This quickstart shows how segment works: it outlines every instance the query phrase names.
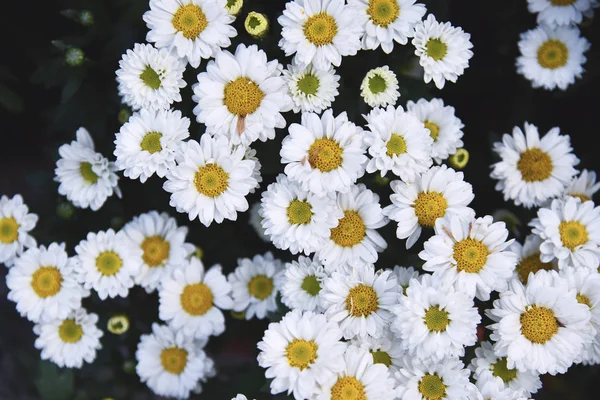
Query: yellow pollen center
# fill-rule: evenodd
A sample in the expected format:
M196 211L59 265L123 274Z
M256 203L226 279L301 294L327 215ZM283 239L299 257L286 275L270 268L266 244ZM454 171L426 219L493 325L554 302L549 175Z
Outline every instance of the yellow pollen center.
M537 253L524 257L516 267L516 271L522 283L527 283L529 274L531 272L535 273L540 270L551 270L553 267L551 263L543 263L540 259L540 253Z
M578 293L576 296L578 303L587 305L587 306L591 308L591 301L588 296L584 295L585 294Z
M98 176L92 169L92 164L88 162L82 162L80 165L80 172L83 178L86 182L90 184L94 184L98 181L99 177Z
M552 161L549 155L538 148L533 148L527 150L521 154L520 158L517 164L517 168L521 173L523 181L529 182L542 181L550 177L553 169Z
M426 52L428 56L432 58L436 61L442 60L445 56L447 52L447 45L438 38L429 39L426 45Z
M303 224L307 224L311 222L313 213L312 212L312 208L309 202L296 199L294 199L287 208L287 212L288 222L293 225Z
M349 293L346 299L346 308L349 313L355 317L367 316L378 310L378 296L374 289L370 286L360 284L350 289Z
M354 377L350 376L346 376L344 377L340 377L332 387L331 390L331 400L367 400L365 389L363 385L359 380Z
M430 121L426 120L424 123L425 127L426 128L430 131L430 135L434 142L436 142L438 138L440 129L438 125Z
M421 379L418 385L418 390L421 394L424 399L429 400L439 400L445 397L446 393L446 386L443 382L441 378L436 374L425 374Z
M83 328L72 319L65 319L59 327L59 336L62 341L66 343L76 343L80 340L83 335Z
M172 24L175 29L180 32L188 39L194 39L198 37L203 30L207 27L208 23L207 19L201 7L195 4L187 4L187 5L179 7L172 19Z
M446 200L442 194L435 192L420 192L415 201L414 207L415 215L417 216L419 225L426 227L433 227L437 219L442 217L445 215L448 205Z
M577 1L575 0L550 0L553 6L566 6L571 5Z
M591 200L591 198L585 194L581 193L571 193L567 195L569 195L576 198L580 199L583 202L581 203Z
M286 346L286 357L290 366L303 370L309 367L309 365L313 364L317 357L317 353L318 347L314 341L308 341L301 339L294 339Z
M367 12L374 24L379 26L386 27L397 19L400 13L400 8L396 0L369 0L369 6Z
M573 251L577 248L576 247L584 244L588 242L588 233L586 227L581 223L577 221L564 221L559 224L559 227L558 227L562 244L570 250Z
M405 139L402 136L395 133L392 134L386 145L387 150L386 153L388 156L399 155L406 153L407 147Z
M227 190L229 177L228 172L225 172L223 168L218 165L213 163L209 163L199 168L194 177L194 184L198 192L208 197L214 198L219 196Z
M538 48L537 57L538 62L543 68L552 69L556 69L565 66L568 60L569 54L568 47L561 41L552 39L546 41Z
M521 330L522 334L531 342L539 344L544 344L554 336L558 331L559 323L551 309L534 305L527 311L520 315Z
M260 300L264 300L271 295L274 286L272 278L268 277L265 275L256 275L250 280L248 284L248 288L250 295Z
M102 275L106 276L110 276L114 275L119 271L122 266L122 261L120 257L115 252L111 251L104 251L97 256L96 261L96 266L98 270Z
M160 151L163 149L160 140L163 135L159 132L152 131L147 133L142 140L140 144L141 149L146 151L152 154Z
M343 150L336 141L328 138L322 138L314 140L308 151L308 160L312 168L316 168L323 172L328 172L340 167L343 161L342 154Z
M333 242L342 247L352 247L362 242L366 234L366 227L362 218L357 211L352 210L344 211L344 216L338 221L338 225L330 230L330 238Z
M18 229L20 226L13 217L5 217L0 219L0 242L5 244L9 244L15 242L18 238Z
M316 46L321 46L333 43L333 40L337 33L338 29L335 19L329 14L323 12L309 17L303 26L303 33L307 40Z
M224 91L224 103L230 113L243 117L253 113L259 108L264 97L264 93L255 82L245 77L239 77L232 81L228 82L225 86Z
M469 239L464 239L454 245L454 249L453 256L457 263L457 268L459 272L464 271L468 273L478 273L486 263L489 252L487 247L481 242L474 239L468 238Z
M164 369L168 372L172 374L179 375L183 372L186 366L187 362L187 358L188 352L184 349L177 347L170 347L162 350L161 355L161 363Z
M517 369L509 369L507 366L507 359L505 356L504 358L500 358L497 362L491 365L491 370L494 376L499 377L506 383L508 383L517 377Z
M170 250L170 243L162 238L163 237L156 235L158 236L152 236L145 238L141 245L141 249L144 251L142 257L146 265L150 267L155 267L162 266L169 256Z
M371 351L371 352L373 359L374 364L378 363L383 364L387 367L389 367L392 363L390 355L386 352L379 350L375 351Z
M34 291L39 297L44 298L56 295L60 291L63 279L59 270L53 266L42 266L33 273L31 281L31 285Z
M427 327L430 331L441 332L445 332L448 325L450 321L448 317L449 313L444 310L440 310L439 305L429 307L425 314L424 320Z
M189 314L196 316L202 316L212 308L213 304L213 294L210 288L205 284L200 282L195 284L188 284L184 289L180 297L180 302L184 310Z

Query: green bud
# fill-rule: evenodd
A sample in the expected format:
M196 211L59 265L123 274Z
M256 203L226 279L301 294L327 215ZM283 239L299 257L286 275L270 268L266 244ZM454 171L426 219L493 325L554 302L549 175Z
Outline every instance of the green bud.
M79 48L73 47L66 49L65 56L65 63L70 66L74 67L76 66L80 66L84 61L85 57L85 53Z

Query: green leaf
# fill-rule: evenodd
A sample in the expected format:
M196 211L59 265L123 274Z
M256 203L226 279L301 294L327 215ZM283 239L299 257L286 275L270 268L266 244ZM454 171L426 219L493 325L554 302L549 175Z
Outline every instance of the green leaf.
M71 400L74 395L74 391L73 372L69 369L60 370L52 363L48 361L40 361L40 375L35 384L43 400Z

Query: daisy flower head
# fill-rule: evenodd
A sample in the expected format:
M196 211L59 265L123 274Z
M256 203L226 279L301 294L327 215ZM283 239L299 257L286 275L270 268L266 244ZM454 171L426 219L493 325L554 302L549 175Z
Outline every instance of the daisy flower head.
M582 350L592 339L589 328L591 314L588 306L577 302L575 291L570 289L566 280L558 275L558 272L541 270L530 277L526 286L516 279L511 280L507 291L501 292L499 299L494 300L492 309L486 310L486 315L495 322L487 327L492 330L490 338L494 343L494 353L499 357L507 357L507 368L553 375L565 373L567 370L580 355Z
M194 245L185 242L188 231L187 226L178 226L175 218L171 217L166 213L153 210L136 216L121 229L136 247L142 249L141 260L141 269L134 279L135 283L141 286L149 293L160 287L163 281L171 276L174 270L186 264L186 260L195 250Z
M520 280L523 284L527 284L528 278L531 273L535 273L540 270L558 270L557 260L551 260L547 262L542 262L540 247L543 242L542 238L539 236L534 234L530 234L525 237L523 244L522 244L515 240L509 248L517 257L517 262L513 276L515 278Z
M283 76L287 84L288 92L292 99L293 103L292 109L294 113L305 112L312 112L319 113L326 109L330 108L332 103L337 95L339 94L338 90L340 77L332 66L321 70L315 68L313 64L301 66L293 62L283 70Z
M386 328L381 336L377 338L368 336L366 337L354 337L350 342L351 345L364 348L370 352L373 360L373 364L382 364L387 367L391 377L393 378L396 372L398 372L402 366L402 361L406 353L401 344L401 342L397 336L388 328Z
M540 247L542 262L549 262L556 258L560 269L570 266L597 269L600 263L600 206L595 207L593 201L582 202L578 199L569 196L564 199L554 199L549 208L540 208L537 213L538 217L529 222L533 233L538 235L544 240Z
M404 45L408 43L408 38L413 37L414 33L414 26L421 21L426 12L425 6L420 3L415 4L416 0L348 0L348 5L352 8L356 9L360 14L367 17L367 21L365 27L365 32L362 38L362 49L367 50L375 50L380 46L387 55L392 52L394 47L394 42Z
M407 103L406 107L408 112L416 116L425 126L428 130L433 142L431 149L431 156L436 163L440 164L459 149L464 146L462 139L464 125L460 119L456 116L454 107L444 104L443 100L439 98L435 98L428 100L421 98L416 103L410 100Z
M158 49L150 44L144 44L136 43L133 48L126 51L119 62L119 68L116 72L116 78L118 85L118 93L122 101L134 110L145 109L149 111L156 111L170 108L174 102L181 102L180 90L186 86L186 81L182 78L186 65L185 61L178 58L166 48Z
M393 192L390 196L391 204L383 208L383 213L392 220L397 222L396 236L400 239L407 239L406 244L407 249L411 248L419 238L424 228L430 230L435 227L436 220L449 215L458 215L466 218L475 216L474 210L468 206L474 198L472 185L464 180L464 172L457 171L444 165L434 166L419 176L412 182L408 183L397 180L391 182L390 186Z
M424 69L424 82L429 83L432 79L438 89L442 89L447 81L455 83L469 65L469 60L473 55L470 34L464 32L462 28L453 26L448 22L439 23L433 14L429 14L427 19L416 24L412 43L415 48L415 55L419 57L419 63Z
M398 90L398 81L395 73L386 65L385 66L374 68L367 72L361 83L361 96L365 102L371 107L384 107L390 105L395 105L400 94Z
M163 189L171 194L169 204L179 212L188 214L189 221L198 218L203 225L208 226L213 222L222 223L224 219L237 220L237 212L242 212L247 210L249 206L245 197L259 182L253 177L255 162L249 159L245 159L245 146L232 146L225 136L212 137L204 133L200 139L200 143L194 140L189 140L181 144L176 156L177 166L167 171L166 180L163 185Z
M38 219L37 214L29 213L29 207L24 203L21 194L17 194L10 198L3 194L0 198L0 263L4 263L7 267L13 265L16 258L20 256L25 249L34 247L38 244L35 239L28 233L36 227Z
M281 302L291 309L297 309L305 311L312 311L320 313L325 311L320 294L324 281L328 276L322 264L305 256L299 256L300 259L289 262L285 264L285 271L281 280Z
M182 331L185 335L200 339L222 334L225 329L225 320L222 310L232 309L233 303L231 296L231 286L222 272L222 267L218 264L214 265L206 271L201 261L196 257L192 257L184 266L173 271L172 276L165 279L158 291L159 297L159 318L168 323L175 331Z
M337 378L331 382L320 386L319 390L314 398L317 400L334 400L351 398L358 399L367 399L390 400L396 399L396 384L385 365L373 362L373 358L370 352L365 349L350 345L343 354L342 371L337 373Z
M64 319L73 311L81 308L81 300L90 293L79 284L75 273L73 260L68 257L64 244L51 243L48 247L42 246L30 248L17 258L14 266L10 268L6 277L6 283L9 290L7 298L16 303L16 310L23 316L35 323L45 320Z
M76 140L68 144L61 145L58 150L60 158L56 163L54 180L60 183L58 189L59 194L64 195L75 206L81 208L89 208L94 211L100 209L105 202L107 198L115 194L120 198L121 192L118 186L118 178L116 165L94 150L94 143L89 133L85 128L81 127L76 131Z
M432 165L431 151L433 140L424 126L415 116L404 111L401 106L395 107L391 104L385 108L376 108L372 110L364 117L370 130L365 132L365 141L369 147L368 152L371 157L366 167L368 173L379 171L383 178L389 170L404 181L411 182L415 180Z
M115 165L117 169L123 171L124 176L133 179L139 179L143 183L150 177L155 174L161 178L165 176L167 170L175 167L175 153L180 144L189 137L190 119L182 116L181 110L159 110L155 112L143 109L138 112L135 112L125 124L121 126L120 131L116 134L114 154L116 158Z
M537 27L521 34L518 44L520 54L516 60L517 72L530 81L533 88L543 88L547 90L561 89L566 90L569 85L574 83L576 78L580 78L584 71L583 65L587 60L584 54L590 47L590 43L586 38L582 37L578 28L574 27L559 27L553 28L546 25L538 25Z
M594 194L600 189L600 182L596 182L596 172L591 170L583 169L577 176L573 177L571 181L567 186L562 196L570 196L578 198L583 202L593 199Z
M285 174L281 173L276 177L276 181L270 184L262 194L260 213L265 234L269 236L275 247L284 250L289 249L292 254L303 253L308 255L322 248L330 235L330 230L337 226L338 220L343 216L343 212L338 208L334 193L329 193L322 196L303 190L299 183L290 180Z
M391 271L387 270L376 272L372 264L362 263L350 268L337 270L324 280L320 295L322 299L322 305L326 309L325 314L329 320L339 323L345 339L351 339L357 336L361 338L369 336L377 338L382 336L393 317L391 310L398 303L399 293L396 277Z
M299 65L304 66L312 63L316 69L325 70L332 66L340 66L343 56L349 56L356 55L361 48L361 39L366 21L366 17L347 5L344 0L294 0L286 3L286 7L282 15L278 17L278 21L282 28L279 46L284 52L286 56L294 55L294 62Z
M344 368L343 363L338 362L346 350L347 346L342 340L342 333L335 322L328 321L324 315L310 311L292 310L282 317L281 321L274 323L270 323L262 339L257 345L260 352L257 358L260 366L266 369L265 376L269 379L273 378L270 385L272 394L284 392L291 394L298 400L312 398L318 388L324 385L332 385L335 381L336 377Z
M514 127L512 134L503 133L502 142L494 143L493 150L502 160L491 165L492 169L489 177L498 180L495 189L503 192L505 201L513 200L516 205L522 205L527 208L541 206L549 199L560 196L568 184L577 173L575 166L579 163L579 159L572 151L569 135L561 135L559 127L554 127L540 137L537 126L524 122L525 134L518 125Z
M192 337L187 336L180 330L178 331L168 326L152 323L152 333L141 335L136 351L136 372L140 379L144 383L155 393L160 396L180 398L188 398L191 392L197 387L197 383L206 377L207 367L213 365L212 360L208 358L203 349Z
M206 125L206 131L212 135L226 135L233 144L242 144L246 147L256 140L265 141L275 138L275 128L285 128L286 122L281 113L292 109L292 100L288 94L285 80L282 74L282 67L277 60L268 61L266 53L255 45L238 44L234 54L226 50L215 53L214 60L209 61L205 71L198 74L198 82L193 85L194 94L191 98L198 104L192 109L197 121Z
M237 36L237 30L230 24L236 19L229 14L226 8L227 0L150 0L150 9L144 13L143 18L149 30L146 36L146 40L155 44L157 48L165 48L170 51L174 50L179 58L185 60L194 68L198 68L202 59L207 59L214 56L222 47L227 47L231 45L231 38Z
M75 247L76 256L75 261L75 269L78 275L78 279L83 285L85 289L94 289L101 300L117 297L127 297L130 288L134 287L134 278L139 275L141 266L143 252L141 248L135 245L123 231L115 232L112 228L105 231L89 232L84 240L80 241Z
M60 367L73 368L81 368L84 363L91 363L95 360L97 350L101 349L100 339L103 335L102 331L97 328L98 314L88 313L83 307L70 312L65 318L43 320L34 326L33 331L38 336L34 344L37 349L41 350L41 359L50 361Z
M537 14L537 24L544 24L555 27L560 26L569 26L581 23L585 14L590 11L592 6L590 0L527 0L529 12Z
M244 312L247 321L256 315L256 319L264 319L268 313L277 310L276 296L280 292L282 276L284 272L283 263L274 257L270 251L262 255L258 254L251 258L242 258L238 259L238 265L235 270L228 275L228 280L232 287L233 305L233 310L237 312Z
M389 221L384 215L379 202L379 196L362 184L353 185L348 193L337 193L337 206L344 213L338 220L336 226L330 230L329 237L322 248L316 252L316 258L325 265L326 269L331 270L352 263L375 263L378 258L378 253L388 248L385 239L375 230L386 225Z
M334 117L332 109L328 109L320 116L315 113L302 113L300 124L294 123L289 126L289 135L283 139L280 153L281 161L285 166L285 174L292 180L301 184L303 190L312 192L320 196L330 192L347 192L357 179L363 176L368 159L366 155L366 145L363 138L364 134L362 128L349 121L345 111Z

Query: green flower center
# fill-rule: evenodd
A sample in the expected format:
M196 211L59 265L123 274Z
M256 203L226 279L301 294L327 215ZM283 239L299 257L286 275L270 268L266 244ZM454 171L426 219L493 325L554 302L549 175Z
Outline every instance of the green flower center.
M152 154L160 151L163 149L160 140L163 135L159 132L152 131L147 133L142 140L140 144L141 149L146 151Z
M368 82L369 90L374 94L382 93L383 92L387 89L387 85L386 81L382 76L375 74L374 76L370 77Z
M428 41L426 45L426 49L427 55L437 61L442 60L447 53L447 45L438 38L433 38Z
M297 199L293 199L287 209L288 222L293 225L298 225L307 224L311 222L313 214L311 204L306 201L301 201Z
M491 370L494 376L499 377L506 383L508 383L517 377L517 369L509 369L507 366L507 358L505 357L497 360L497 362L491 365Z
M373 359L374 364L378 363L383 364L387 367L389 367L392 363L390 355L386 352L379 350L375 351L371 351L371 352Z
M424 320L427 327L430 331L439 332L445 332L448 325L450 321L448 317L449 313L444 310L440 310L439 305L431 306L430 307L425 314Z
M418 385L418 389L424 399L429 400L440 400L445 397L446 393L446 386L443 382L441 378L436 374L425 374L422 378Z
M303 280L301 287L302 289L312 296L317 296L321 289L320 283L314 275L307 275Z
M98 176L92 169L92 164L88 162L82 162L80 165L80 172L84 180L90 184L94 184L98 181L99 177Z
M264 300L271 295L274 286L272 278L270 278L265 275L256 275L250 280L248 284L248 288L250 295L260 300Z
M405 139L402 136L395 133L392 134L386 145L387 150L386 153L389 156L397 155L398 156L402 154L406 153L407 147Z
M315 75L306 73L302 78L298 80L297 87L299 91L308 96L316 94L319 88L319 79Z
M140 78L145 85L155 90L162 86L160 77L158 73L148 65L147 65L143 72L140 74Z

